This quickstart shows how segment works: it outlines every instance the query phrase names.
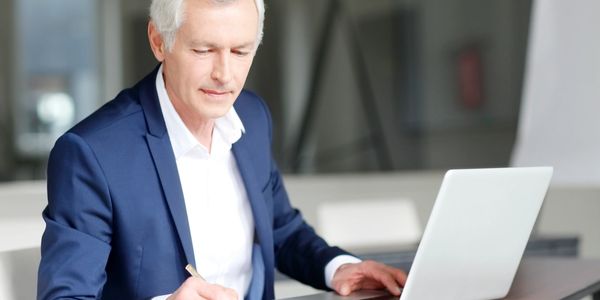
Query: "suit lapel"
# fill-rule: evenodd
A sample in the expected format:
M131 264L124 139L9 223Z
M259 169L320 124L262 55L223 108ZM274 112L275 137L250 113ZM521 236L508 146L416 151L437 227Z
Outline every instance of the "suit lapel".
M176 164L168 136L162 138L158 138L151 135L147 134L146 138L153 158L168 205L171 214L174 222L188 262L195 265L195 261L188 220L185 204Z
M195 260L186 210L185 203L175 159L160 107L155 84L157 68L141 82L139 87L139 94L140 102L143 108L148 128L148 132L146 138L162 187L164 194L188 263L195 264Z
M274 264L272 251L273 239L271 232L272 225L269 220L272 218L268 215L266 204L263 198L261 187L256 180L256 172L252 163L254 161L247 148L246 139L247 140L245 133L232 147L233 152L242 178L243 179L253 214L257 238L262 250L267 274L269 278L269 272L274 268Z

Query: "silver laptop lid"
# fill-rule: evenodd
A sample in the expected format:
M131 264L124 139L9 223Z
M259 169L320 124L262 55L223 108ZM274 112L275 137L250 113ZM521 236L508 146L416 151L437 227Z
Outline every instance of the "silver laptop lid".
M534 167L532 168L508 168L451 170L446 173L421 241L400 300L426 299L492 299L505 297L509 290L546 193L553 171L552 167Z

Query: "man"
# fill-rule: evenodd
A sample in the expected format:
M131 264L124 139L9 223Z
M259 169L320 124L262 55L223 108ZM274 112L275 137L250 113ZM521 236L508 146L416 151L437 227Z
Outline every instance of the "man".
M43 214L46 223L38 278L38 298L117 299L273 299L274 267L300 281L322 289L330 288L344 295L359 289L385 288L397 295L407 276L401 271L372 261L361 262L341 249L327 245L290 205L282 180L270 153L271 121L266 105L255 95L242 89L261 38L264 10L263 0L152 0L148 32L151 48L160 66L132 88L122 91L119 95L61 137L51 152L48 169L48 205ZM190 277L184 268L188 263L197 267L201 277Z

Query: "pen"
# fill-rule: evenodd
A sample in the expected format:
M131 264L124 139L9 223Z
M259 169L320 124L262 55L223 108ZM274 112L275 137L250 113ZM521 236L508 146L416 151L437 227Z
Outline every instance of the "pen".
M202 280L206 281L197 271L191 264L187 264L185 268L191 276L202 279Z

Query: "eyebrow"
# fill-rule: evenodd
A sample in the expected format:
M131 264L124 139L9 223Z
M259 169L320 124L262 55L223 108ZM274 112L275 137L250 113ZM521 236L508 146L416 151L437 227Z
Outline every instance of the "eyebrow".
M213 43L200 41L199 40L195 40L190 42L191 47L200 47L217 48L221 48L221 47ZM253 40L252 42L247 42L231 48L233 49L252 48L255 42Z

